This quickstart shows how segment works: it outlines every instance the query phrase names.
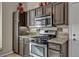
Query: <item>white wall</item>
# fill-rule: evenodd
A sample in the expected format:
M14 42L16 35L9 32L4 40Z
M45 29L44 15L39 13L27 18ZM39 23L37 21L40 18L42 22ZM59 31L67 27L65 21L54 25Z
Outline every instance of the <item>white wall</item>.
M0 56L1 56L8 53L12 52L12 15L13 11L17 10L16 9L17 2L9 2L11 3L7 2L3 2L2 5L2 47L3 47L1 52L0 50ZM26 6L26 5L25 4L25 6Z
M29 10L39 7L39 2L27 2L26 5L27 6L26 10Z
M72 2L74 3L69 3L69 56L72 57L79 57L79 2ZM74 33L76 36L73 36ZM75 39L75 40L72 39L76 38Z
M3 2L2 5L2 50L0 52L0 56L2 56L8 53L11 53L12 51L12 12L16 10L17 2L9 2L11 3L7 2ZM28 10L35 8L39 6L37 2L30 2L26 3L25 1L24 5L24 9L25 11ZM0 24L1 24L1 23L0 22Z
M0 50L2 47L2 3L0 1Z

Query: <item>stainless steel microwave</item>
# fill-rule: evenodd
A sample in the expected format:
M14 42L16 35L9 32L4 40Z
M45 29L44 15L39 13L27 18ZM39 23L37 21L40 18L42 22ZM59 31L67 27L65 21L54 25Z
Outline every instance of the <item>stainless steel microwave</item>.
M52 27L52 16L41 16L43 17L39 17L35 18L35 27Z

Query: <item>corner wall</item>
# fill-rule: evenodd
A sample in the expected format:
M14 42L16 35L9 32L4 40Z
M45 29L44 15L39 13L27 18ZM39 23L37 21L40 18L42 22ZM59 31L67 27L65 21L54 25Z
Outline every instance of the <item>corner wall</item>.
M2 3L0 1L0 51L2 48Z
M13 24L12 19L12 15L13 11L15 11L17 6L17 2L3 2L2 5L2 50L0 52L0 56L3 56L4 55L12 52L12 28L13 30L12 26L12 22Z

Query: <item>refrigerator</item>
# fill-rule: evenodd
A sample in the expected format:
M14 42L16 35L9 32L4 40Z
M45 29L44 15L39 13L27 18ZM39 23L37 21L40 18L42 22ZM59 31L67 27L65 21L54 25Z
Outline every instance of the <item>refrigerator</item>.
M19 42L19 36L18 38L19 34L19 13L17 12L13 12L13 42L12 40L13 44L13 51L14 53L18 53L19 51L19 46L18 48Z
M13 42L12 40L13 44L13 52L18 53L19 53L19 37L20 33L19 28L21 26L25 27L23 26L27 27L27 12L20 13L18 12L13 12Z

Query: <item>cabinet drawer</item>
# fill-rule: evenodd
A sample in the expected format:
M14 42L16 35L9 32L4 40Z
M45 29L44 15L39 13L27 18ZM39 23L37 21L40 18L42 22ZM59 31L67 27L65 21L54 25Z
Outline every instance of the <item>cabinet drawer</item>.
M59 51L51 50L53 49L48 49L48 57L60 57L60 55L61 55Z
M52 49L61 50L60 47L60 45L52 43L50 43L49 42L48 47Z
M24 57L29 57L29 44L25 44L24 47Z

